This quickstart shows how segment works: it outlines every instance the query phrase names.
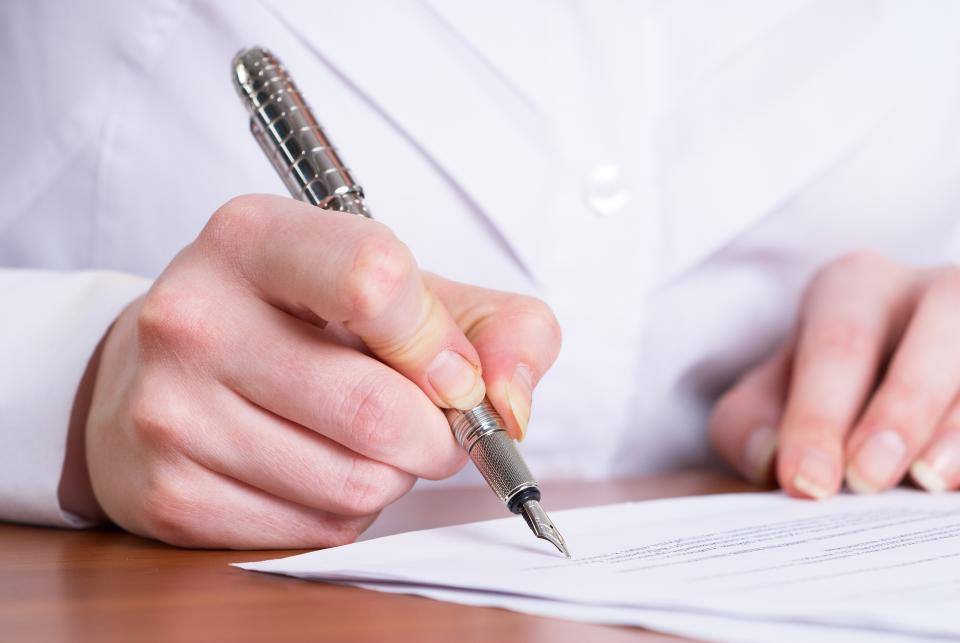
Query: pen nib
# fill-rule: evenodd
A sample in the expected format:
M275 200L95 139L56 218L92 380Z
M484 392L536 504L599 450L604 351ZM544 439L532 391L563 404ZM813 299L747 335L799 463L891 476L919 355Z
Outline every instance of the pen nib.
M534 500L525 501L521 506L521 512L527 523L530 528L537 537L551 542L567 559L572 558L564 539L556 527L541 506L538 501Z

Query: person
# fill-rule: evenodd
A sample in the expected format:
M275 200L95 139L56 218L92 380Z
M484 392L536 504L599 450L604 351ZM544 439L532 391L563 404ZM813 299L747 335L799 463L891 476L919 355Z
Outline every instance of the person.
M23 1L1 7L4 103L0 224L0 410L0 518L69 527L105 521L176 545L210 547L314 547L350 542L419 478L478 481L450 434L440 407L467 408L488 394L540 479L637 475L707 464L717 456L758 485L774 480L792 496L822 499L847 486L858 494L888 490L907 475L932 492L960 485L960 234L960 83L956 4L882 2L484 3L90 2ZM256 43L270 47L285 63L360 180L378 222L317 210L282 196L283 187L248 133L227 66L237 49Z

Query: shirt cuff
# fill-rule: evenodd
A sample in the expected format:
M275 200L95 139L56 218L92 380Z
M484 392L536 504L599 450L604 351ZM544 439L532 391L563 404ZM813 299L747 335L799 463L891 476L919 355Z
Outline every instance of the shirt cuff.
M40 270L0 269L0 292L4 313L0 320L0 406L0 520L67 527L90 526L90 521L63 510L58 500L58 488L62 473L70 416L76 392L90 358L109 326L125 306L148 289L152 281L142 277L107 271L60 272Z

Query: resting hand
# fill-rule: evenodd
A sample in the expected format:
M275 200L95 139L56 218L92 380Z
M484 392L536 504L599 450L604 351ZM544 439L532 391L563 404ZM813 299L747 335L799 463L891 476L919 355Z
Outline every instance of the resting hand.
M844 479L853 492L877 492L897 485L908 470L919 484L932 492L960 487L960 268L913 269L869 253L856 253L830 264L815 275L803 299L795 333L774 355L748 373L717 403L711 423L711 435L717 449L734 468L760 484L775 476L790 495L820 498L836 493Z

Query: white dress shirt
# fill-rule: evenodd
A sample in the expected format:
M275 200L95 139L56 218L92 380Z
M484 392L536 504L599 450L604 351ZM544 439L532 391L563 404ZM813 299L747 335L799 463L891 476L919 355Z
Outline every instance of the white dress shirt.
M217 2L151 0L135 3L19 0L0 4L0 85L3 89L0 160L0 518L63 525L82 522L62 511L56 500L69 413L87 359L112 320L198 232L215 208L237 193L285 191L246 129L245 115L230 84L228 61L240 47L262 43L281 57L364 187L374 214L411 247L423 267L454 279L537 295L553 306L565 334L562 356L537 390L525 454L539 478L630 475L701 464L712 458L705 431L711 400L788 333L799 295L814 269L848 250L869 246L902 261L923 264L955 262L960 252L960 3L863 1L498 2ZM469 467L456 480L480 479Z

